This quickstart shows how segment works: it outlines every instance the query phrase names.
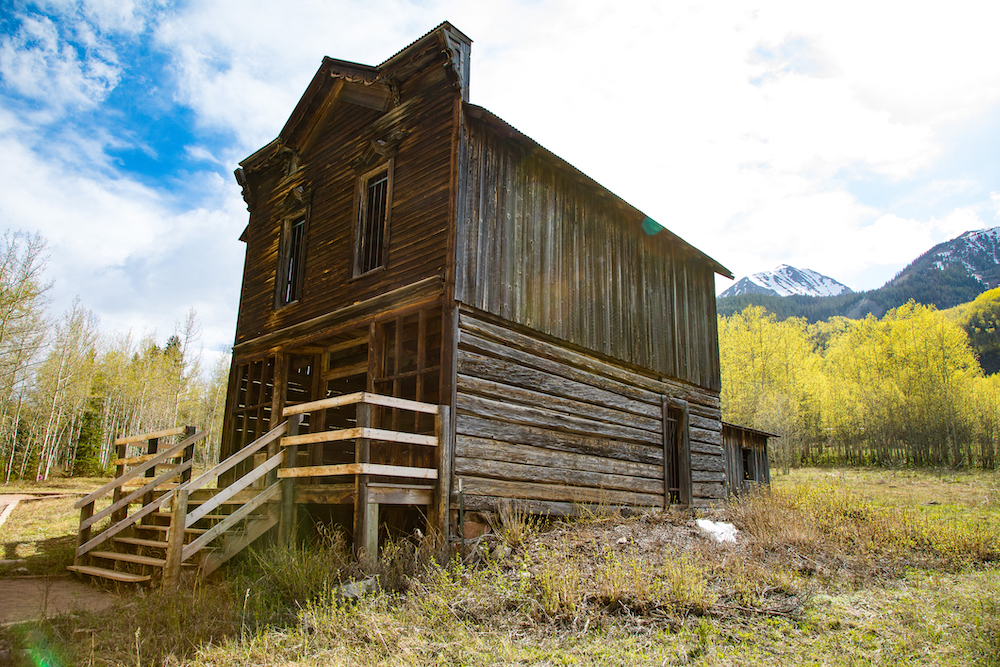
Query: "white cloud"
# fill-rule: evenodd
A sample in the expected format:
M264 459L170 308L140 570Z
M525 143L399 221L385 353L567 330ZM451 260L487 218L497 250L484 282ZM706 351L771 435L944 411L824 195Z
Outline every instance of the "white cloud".
M970 208L966 207L962 207L956 209L942 219L932 219L933 226L947 238L951 238L956 237L968 231L978 230L984 228L985 224L979 218L976 212Z
M59 313L79 294L85 305L99 314L104 325L121 330L142 329L168 332L190 307L195 307L204 325L206 346L215 349L231 344L235 322L242 246L235 240L246 221L246 212L239 195L215 173L191 175L216 196L201 205L177 211L164 194L125 177L109 178L45 160L9 136L0 137L0 148L6 159L0 162L0 177L6 185L0 192L0 223L3 227L41 232L50 245L49 277L54 280L54 308Z
M63 40L56 25L47 17L24 16L17 33L0 39L0 75L6 84L23 96L62 111L65 107L88 108L98 105L116 85L120 76L120 70L111 53L104 50L79 54L75 48Z
M263 0L222 0L218 2L191 3L159 24L155 34L157 44L170 53L177 82L176 101L195 110L199 124L233 131L249 152L275 137L325 55L376 64L400 48L418 29L429 30L433 24L423 25L427 11L405 2L385 2L372 5L347 1L302 3L296 8Z
M964 172L938 171L951 139L967 118L995 116L1000 96L1000 44L994 35L1000 8L977 2L951 2L946 10L914 3L849 0L829 6L790 0L695 2L560 0L473 3L448 0L320 1L210 0L194 3L116 0L53 1L41 4L62 20L27 17L17 32L0 38L0 75L4 85L38 104L38 111L0 111L1 178L0 215L5 226L39 228L51 240L60 289L79 292L107 324L155 327L165 333L191 304L203 315L206 342L232 339L243 246L233 240L246 222L246 212L230 174L237 161L276 136L325 55L376 65L446 18L473 38L472 98L743 276L786 262L824 272L859 289L875 287L933 244L979 225L987 209L1000 215L1000 195ZM138 38L170 64L151 84L168 103L190 109L195 126L236 138L227 145L190 144L186 169L217 169L187 176L189 201L179 202L172 189L178 174L166 174L158 185L142 185L108 158L108 148L142 144L122 131L82 126L74 110L100 108L105 117L125 112L107 107L108 96L132 64L115 49ZM887 181L897 188L890 197L866 197L851 185Z

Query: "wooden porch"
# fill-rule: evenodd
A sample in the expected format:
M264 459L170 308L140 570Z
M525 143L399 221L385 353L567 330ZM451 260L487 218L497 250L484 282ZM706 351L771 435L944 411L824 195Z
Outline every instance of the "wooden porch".
M352 534L357 558L366 559L377 553L382 508L407 508L422 515L426 529L439 530L447 524L448 501L440 489L438 468L394 465L383 460L393 445L415 446L438 451L446 436L447 407L364 392L285 407L282 415L286 420L210 469L192 478L193 446L206 436L188 426L118 439L117 478L75 503L81 514L74 564L68 569L84 575L131 583L162 580L163 585L176 586L185 567L205 577L277 526L279 541L291 543L300 537L302 506L338 506L350 511L351 520L343 528ZM324 411L348 408L354 408L357 423L351 428L304 433L303 424L320 421ZM433 433L426 433L378 428L399 411L433 416ZM187 437L160 450L159 440L182 435ZM140 446L145 453L128 452ZM351 461L337 461L349 453Z

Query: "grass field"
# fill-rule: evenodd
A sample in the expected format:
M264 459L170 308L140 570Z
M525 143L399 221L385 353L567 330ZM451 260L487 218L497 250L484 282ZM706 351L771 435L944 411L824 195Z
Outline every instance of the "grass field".
M1000 476L983 472L807 469L774 478L773 491L713 509L708 518L733 521L740 530L736 546L713 545L699 535L690 515L674 512L628 518L613 514L542 525L510 511L466 564L435 564L430 548L404 539L388 548L373 572L362 572L348 557L342 538L334 534L307 550L262 550L226 572L226 579L191 590L146 592L128 595L120 607L105 613L23 625L0 633L0 648L9 647L28 664L48 664L207 665L445 664L498 665L1000 665ZM334 593L337 583L374 574L381 586L357 600L342 600ZM75 521L51 517L52 529L5 526L0 540L28 541L18 531L60 532Z
M0 494L29 494L36 492L55 495L50 499L23 501L16 507L0 530L0 558L5 562L0 564L0 577L16 573L36 575L63 574L66 566L72 562L76 531L79 524L79 511L73 509L73 504L84 494L109 481L104 478L66 478L50 480L40 484L16 482L0 486Z

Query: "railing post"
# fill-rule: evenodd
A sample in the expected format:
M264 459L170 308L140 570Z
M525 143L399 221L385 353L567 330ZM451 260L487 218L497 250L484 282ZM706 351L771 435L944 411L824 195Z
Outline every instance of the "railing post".
M354 551L358 560L373 563L378 553L378 507L369 508L369 475L358 473L355 477L354 530ZM356 438L355 443L355 462L361 464L370 463L370 438ZM370 428L372 423L371 405L362 401L357 404L357 412L356 427L361 428Z
M167 541L168 542L165 559L163 582L164 588L175 587L179 584L182 562L182 555L184 544L185 528L189 491L184 488L179 488L174 492L171 519Z
M78 533L76 544L76 549L74 553L74 565L82 565L82 557L77 554L81 546L90 540L92 525L85 528L81 528ZM81 508L80 519L80 525L92 517L94 513L95 501L90 502Z
M158 445L158 438L150 438L147 442L146 455L154 455L157 453ZM151 491L143 495L142 502L143 508L153 500L154 491ZM150 479L156 476L156 468L155 466L146 471L145 478ZM142 520L142 523L148 523L151 519L148 517Z
M286 546L291 545L295 535L295 527L296 515L294 499L294 478L286 478L282 481L281 494L281 504L279 530L279 542ZM285 454L282 467L297 467L298 445L285 446ZM302 417L301 413L288 417L288 427L285 436L294 436L299 434Z
M186 448L185 448L181 462L182 464L192 460L194 455L194 442ZM196 433L196 427L192 425L187 425L185 429L182 439L186 439L192 436ZM183 472L179 483L182 484L190 481L192 474L192 468L189 468Z
M116 523L124 519L127 515L128 508L126 507L117 511L113 514L111 519L112 523ZM127 450L127 444L116 445L117 458L121 460L125 459ZM112 499L112 504L117 503L123 496L122 488L120 485L114 489ZM125 464L122 463L116 466L115 477L117 479L121 477L125 471Z

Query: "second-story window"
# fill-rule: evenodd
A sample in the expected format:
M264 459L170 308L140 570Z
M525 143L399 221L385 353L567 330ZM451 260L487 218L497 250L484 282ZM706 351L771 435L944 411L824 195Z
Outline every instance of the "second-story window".
M358 202L359 200L354 275L358 276L380 268L385 265L392 191L392 160L361 176L359 183Z
M302 291L306 216L302 215L286 220L283 235L281 261L279 268L278 281L277 306L281 307L299 300Z

